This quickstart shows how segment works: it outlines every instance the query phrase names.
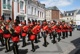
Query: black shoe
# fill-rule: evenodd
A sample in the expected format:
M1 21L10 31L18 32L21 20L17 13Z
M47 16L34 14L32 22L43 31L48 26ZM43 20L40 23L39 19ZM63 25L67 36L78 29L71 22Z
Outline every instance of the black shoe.
M39 41L35 42L33 43L39 43L37 42Z
M43 44L44 47L47 47L47 45Z
M38 37L39 40L41 37Z
M35 52L35 49L30 50L33 52Z
M67 38L69 37L67 36L66 36Z
M26 45L26 44L22 46L23 47L27 46Z
M55 44L57 42L54 40L52 40L52 43Z
M71 36L73 35L68 35Z
M49 38L52 39L52 37Z
M12 50L8 50L6 51L4 52L6 53L10 51Z
M62 37L62 39L65 39L65 37Z
M58 42L62 39L58 38Z
M26 41L31 41L29 39Z

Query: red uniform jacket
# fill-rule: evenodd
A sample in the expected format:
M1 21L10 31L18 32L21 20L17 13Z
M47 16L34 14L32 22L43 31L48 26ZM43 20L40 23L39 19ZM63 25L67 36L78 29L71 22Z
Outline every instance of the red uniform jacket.
M1 28L0 30L0 34L3 34L3 32Z
M34 26L32 30L31 30L33 34L36 34L34 35L38 34L38 25L37 25L35 26Z
M51 27L50 29L49 27L48 33L51 33L52 31Z
M6 28L4 31L4 35L3 33L4 38L10 38L11 35L8 29L9 29L9 26L7 24L5 28Z
M40 32L41 26L39 24L38 26L37 30L38 28L38 34Z
M61 28L62 32L63 32L67 31L65 30L65 26L64 25L62 26L61 24Z
M28 27L29 26L23 26L22 29L22 37L25 37L27 35Z
M51 27L52 31L54 31L55 30L56 32L57 26L55 25Z
M20 34L21 30L21 27L19 26L17 26L14 28L15 32L15 33Z
M47 25L45 27L44 25L42 29L44 30L42 31L48 31L49 29Z
M59 33L61 33L61 29L59 24L57 27L57 30L55 30Z
M66 24L64 26L65 32L69 31L68 30L68 28Z
M16 26L14 29L14 35L12 37L12 41L14 42L18 42L19 40L19 35L21 31L21 30L20 26Z
M68 31L72 31L72 27L70 26L68 26Z

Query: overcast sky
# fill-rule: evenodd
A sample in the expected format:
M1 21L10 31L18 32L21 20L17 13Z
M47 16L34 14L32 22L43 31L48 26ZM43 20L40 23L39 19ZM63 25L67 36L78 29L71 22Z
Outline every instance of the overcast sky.
M46 7L49 7L56 6L63 12L64 11L77 9L79 8L80 10L80 0L39 0L40 2L46 5Z

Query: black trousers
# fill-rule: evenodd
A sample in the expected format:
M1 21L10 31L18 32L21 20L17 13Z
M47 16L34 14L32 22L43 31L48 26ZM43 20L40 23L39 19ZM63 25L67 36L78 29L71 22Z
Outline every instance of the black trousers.
M3 36L4 35L0 34L0 40L3 47L4 45L4 41Z
M47 47L47 43L46 38L48 37L44 37L44 44L42 44L46 47Z
M70 36L72 36L72 31L68 32L70 33Z
M50 38L51 40L52 38L52 33L49 34Z
M57 35L55 32L52 32L53 39L52 42L55 43L56 43L55 37L56 39Z
M13 50L14 54L19 54L17 42L14 42L13 45Z
M35 43L38 43L38 39L36 34L35 36L36 38L35 39Z
M66 37L68 37L68 31L66 31Z
M62 40L61 39L60 36L61 38L61 33L58 33L58 41Z
M55 37L56 39L56 34L53 34L53 43L56 43Z
M43 46L47 47L47 39L46 41L47 35L46 37L46 32L43 32L43 36L44 40Z
M43 36L43 32L41 32L42 37Z
M23 41L23 47L26 46L26 42L25 38L27 37L22 37Z
M9 51L10 49L10 41L9 43L10 39L9 38L5 38L5 39L6 51Z
M62 32L63 37L61 38L65 39L65 32Z
M40 33L38 33L38 39L41 38L40 35Z
M30 41L30 35L32 35L28 33L28 41Z
M34 42L32 41L31 40L32 50L35 51Z

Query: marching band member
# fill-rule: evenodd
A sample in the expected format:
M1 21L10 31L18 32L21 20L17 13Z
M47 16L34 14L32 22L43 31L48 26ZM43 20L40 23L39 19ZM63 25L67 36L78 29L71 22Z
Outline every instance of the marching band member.
M2 20L3 22L2 17L0 17L0 39L2 46L4 46L4 42L3 35L3 29Z
M62 35L63 37L61 38L65 39L65 31L66 33L65 28L65 22L63 20L62 25Z
M47 23L45 19L43 22L43 28L42 26L43 34L44 42L43 46L47 47L47 42L46 37L47 39L48 29L49 29Z
M22 21L22 33L21 31L22 36L21 34L23 41L23 46L22 47L26 46L26 37L28 29L28 25L27 27L26 22L25 20L23 23Z
M72 29L71 25L68 26L69 32L69 36L72 36Z
M28 21L28 33L27 31L28 37L28 41L30 41L30 37L31 33L30 31L33 25L33 22L32 24L29 18Z
M51 40L52 38L52 31L51 26L51 22L48 23L49 30L48 31L50 38Z
M6 19L5 25L3 29L4 34L3 35L3 36L5 39L6 51L4 52L9 52L10 50L10 39L11 35L9 30L10 28L8 23L10 22L7 20Z
M19 42L19 35L21 31L21 27L18 25L19 24L15 22L12 29L11 28L12 33L12 36L11 36L13 43L13 50L14 54L19 54L18 47L17 43Z
M57 35L56 30L57 28L56 21L53 20L53 26L51 27L52 31L53 38L52 42L53 44L56 43L55 37L56 39Z
M64 26L65 28L65 36L68 37L68 26L66 22Z
M37 22L38 28L38 39L42 38L40 36L41 27L40 22L40 21Z
M61 27L60 29L61 22L59 20L57 27L57 28L58 40L59 42L61 39Z

